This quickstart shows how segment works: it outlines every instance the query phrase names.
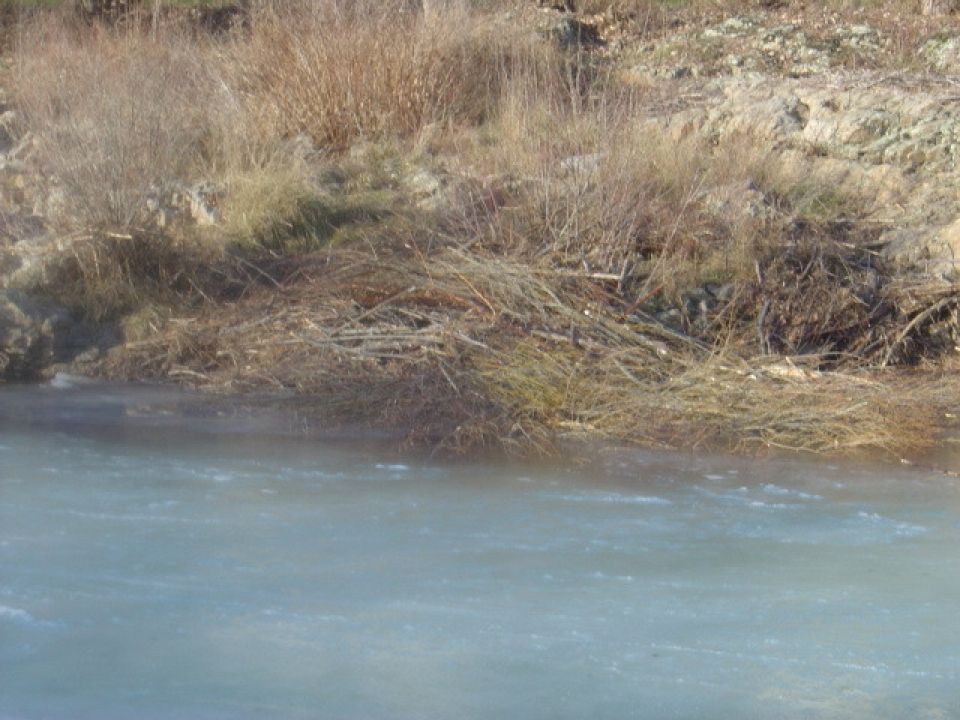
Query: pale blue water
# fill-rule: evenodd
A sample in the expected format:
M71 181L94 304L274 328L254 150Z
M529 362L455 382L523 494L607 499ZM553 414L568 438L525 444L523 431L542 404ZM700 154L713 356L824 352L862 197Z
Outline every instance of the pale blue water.
M39 720L325 718L345 720L404 719L872 719L960 718L960 488L954 480L893 468L843 466L807 461L754 461L648 453L600 453L586 464L558 468L495 464L448 464L400 459L362 444L337 444L267 433L286 424L277 415L254 423L214 413L202 402L176 402L157 390L88 387L0 389L0 718Z

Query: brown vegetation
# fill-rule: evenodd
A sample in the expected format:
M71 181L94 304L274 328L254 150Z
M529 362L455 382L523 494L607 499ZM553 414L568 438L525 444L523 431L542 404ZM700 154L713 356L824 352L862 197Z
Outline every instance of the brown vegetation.
M428 4L422 11L407 1L386 2L323 2L271 6L257 13L250 38L232 48L227 68L248 103L249 111L265 125L265 131L287 136L304 133L321 147L346 148L359 138L392 135L415 135L431 125L477 124L494 111L503 86L518 71L551 62L550 50L503 23L496 25L455 4Z
M897 451L930 443L949 400L942 379L905 378L900 369L951 351L958 304L953 289L886 267L873 248L876 225L860 222L864 203L750 137L718 147L701 140L679 140L640 121L660 101L650 89L627 87L585 48L562 49L526 19L527 6L481 10L465 3L372 5L332 1L275 6L255 13L246 31L199 39L176 24L159 32L64 25L48 19L32 26L17 55L17 99L36 138L37 160L65 191L64 227L86 235L64 256L45 291L92 317L123 322L128 339L99 369L117 376L170 378L218 390L292 390L324 422L366 422L408 429L410 440L463 450L486 445L547 452L564 436L590 436L664 446L783 447L816 451L870 447ZM181 187L202 179L217 185L222 222L212 227L160 223L158 212ZM664 25L668 10L657 3L593 3L585 10L639 18L647 32Z
M89 29L53 22L36 23L23 37L15 71L22 81L17 88L17 100L28 126L37 132L37 159L44 172L52 175L63 190L69 216L84 225L115 228L144 227L152 223L152 207L167 201L176 186L198 171L194 165L212 125L209 116L215 100L212 78L204 76L201 53L187 41L174 38L153 39L136 33L113 32L100 26Z

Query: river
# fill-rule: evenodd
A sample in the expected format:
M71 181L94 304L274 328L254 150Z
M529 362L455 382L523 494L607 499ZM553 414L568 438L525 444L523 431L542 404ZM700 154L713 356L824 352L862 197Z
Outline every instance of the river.
M165 390L60 381L49 387L0 388L0 716L1 720L492 719L904 720L960 718L960 484L952 479L900 467L843 464L797 458L766 460L646 452L594 451L587 462L545 465L416 460L394 454L375 443L302 437L280 416L237 416L207 401Z

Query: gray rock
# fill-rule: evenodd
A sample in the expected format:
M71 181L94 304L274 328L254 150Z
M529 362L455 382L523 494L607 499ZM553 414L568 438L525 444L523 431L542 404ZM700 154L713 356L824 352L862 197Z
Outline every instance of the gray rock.
M751 16L736 16L727 19L717 25L707 28L702 32L702 36L706 38L731 37L740 37L748 34L762 26L762 19Z
M71 363L75 366L90 362L100 357L106 348L116 344L120 340L114 327L81 322L61 307L40 301L21 291L8 289L0 291L0 382L28 382L46 378L58 367L66 367L65 363Z
M166 187L152 186L144 205L145 214L156 228L163 229L178 223L210 226L218 224L222 219L218 204L219 198L223 196L223 191L211 182L201 181L189 185L178 183Z
M920 226L894 229L883 234L879 240L884 243L883 255L886 260L902 267L921 271L930 276L948 282L955 282L960 279L960 220L952 224L941 227Z
M948 14L954 12L957 8L957 4L956 0L921 0L921 11L923 15L930 15L935 16Z
M0 293L0 381L26 381L38 379L55 360L56 333L68 323L68 318L62 310L46 307L18 291L8 290Z
M0 113L0 153L5 155L11 151L15 145L15 138L13 128L17 121L17 117L14 111L8 110Z
M215 225L221 221L219 210L216 206L216 201L220 194L219 190L210 183L201 182L190 186L181 188L181 205L186 211L189 217L198 225L204 226Z
M601 164L606 157L606 153L592 153L588 154L576 155L563 158L559 163L559 167L561 171L575 174L592 173L598 170Z
M575 49L581 46L594 46L604 44L595 26L583 22L573 17L565 17L560 19L552 31L554 37L558 45L563 49Z
M426 209L436 209L443 205L445 184L439 175L425 168L420 167L413 169L403 177L403 181L406 188L419 207Z
M711 293L719 303L725 303L730 301L733 297L735 293L735 285L731 283L728 283L720 286L714 285L710 288Z
M945 73L956 74L960 66L960 37L954 36L938 36L927 41L919 48L919 54L924 60L933 65L935 69Z
M63 188L52 184L44 193L38 193L31 208L34 215L40 216L56 220L64 217L67 212L69 206L66 193Z
M707 288L698 288L683 294L682 300L685 314L690 319L698 318L706 315L716 307L717 301Z

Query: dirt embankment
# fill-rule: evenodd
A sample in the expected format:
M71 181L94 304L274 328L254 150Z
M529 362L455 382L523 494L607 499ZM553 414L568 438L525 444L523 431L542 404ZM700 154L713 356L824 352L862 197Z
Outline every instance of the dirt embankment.
M894 455L934 442L960 399L953 372L959 300L960 198L958 194L960 30L950 17L933 20L894 10L834 11L828 7L763 9L748 3L726 18L698 8L610 2L561 11L517 0L477 8L401 6L329 16L309 5L258 15L221 34L175 27L142 31L34 21L11 63L0 167L2 373L8 380L37 377L53 368L136 379L169 379L221 392L268 392L320 423L364 423L408 430L408 440L460 451L483 447L549 452L566 435L667 446L782 447L820 451L882 448ZM377 73L386 52L404 72Z

